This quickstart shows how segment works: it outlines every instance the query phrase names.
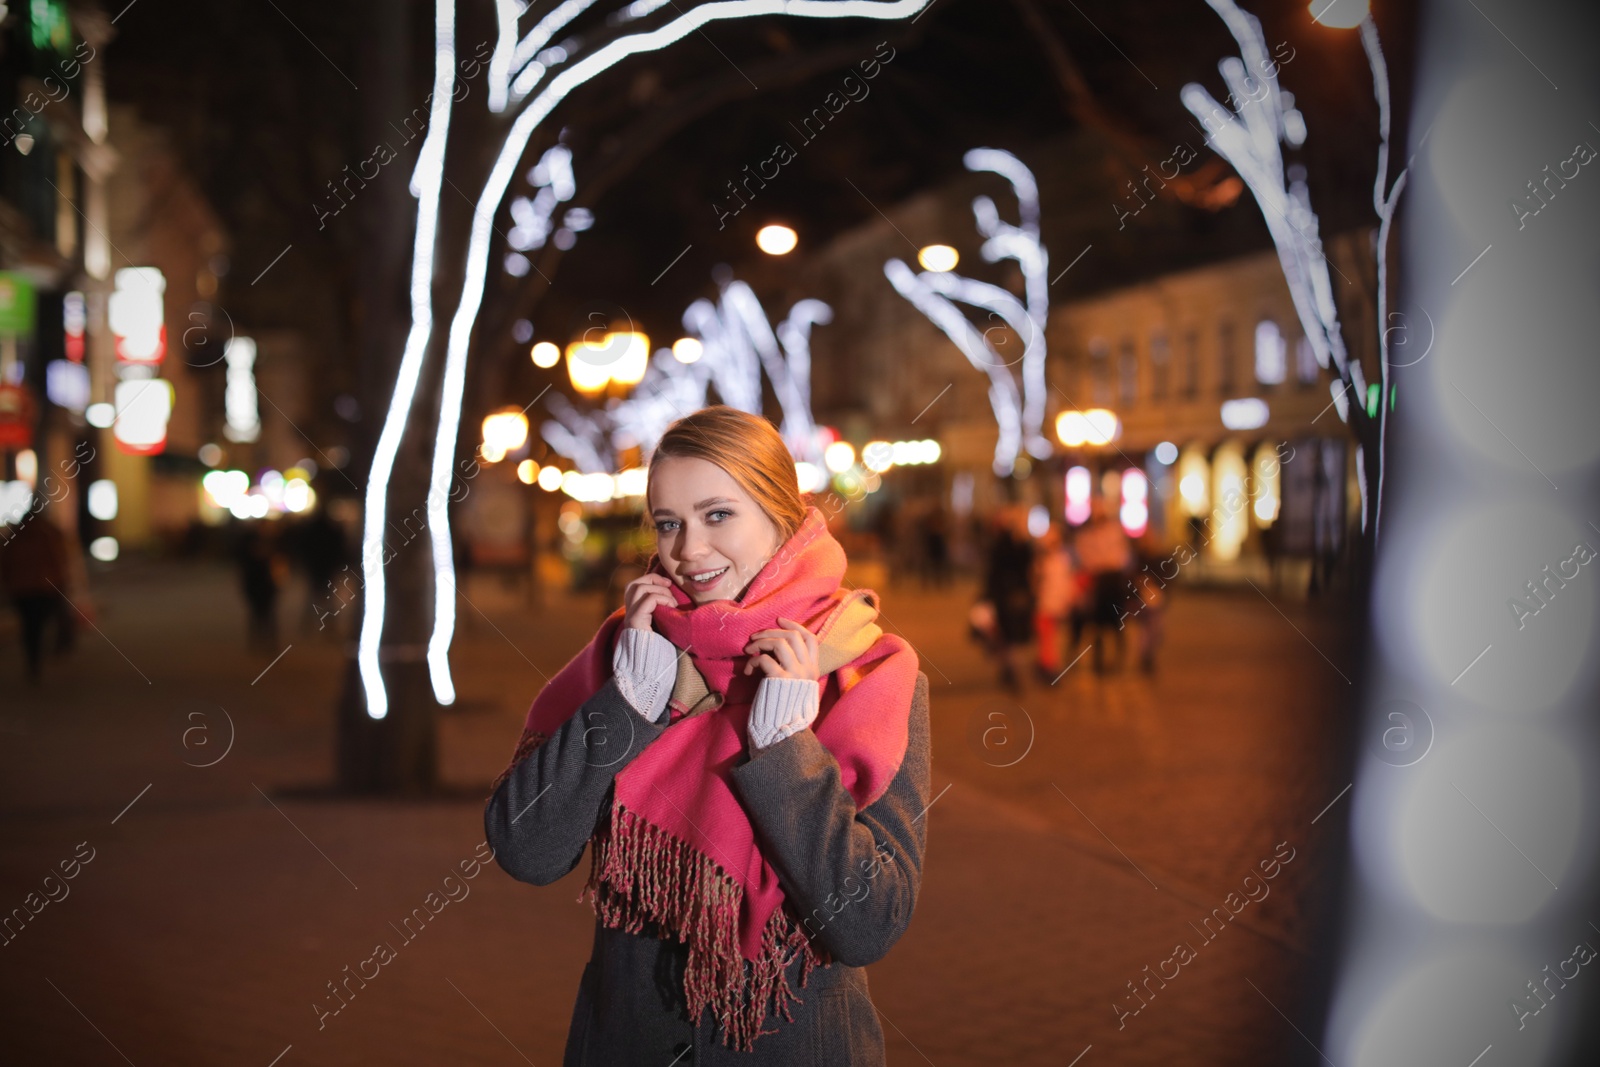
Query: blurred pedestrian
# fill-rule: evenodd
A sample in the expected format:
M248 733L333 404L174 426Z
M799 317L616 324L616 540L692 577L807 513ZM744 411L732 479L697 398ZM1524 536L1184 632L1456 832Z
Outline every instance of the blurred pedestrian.
M8 596L19 618L27 673L30 683L37 685L41 681L44 637L47 626L53 622L57 625L58 647L64 648L70 639L69 622L65 616L67 573L66 539L57 526L40 512L25 518L0 547L0 586Z
M1083 619L1095 628L1093 666L1096 673L1106 673L1104 648L1109 634L1117 644L1116 666L1120 667L1125 651L1122 617L1128 579L1133 569L1133 554L1126 534L1104 499L1097 498L1092 502L1090 520L1077 534L1074 545L1080 564L1090 575L1088 609Z
M923 557L923 588L943 589L950 583L950 566L948 536L948 522L942 504L936 502L922 525Z
M1058 526L1053 522L1035 544L1034 581L1036 591L1035 630L1037 644L1035 666L1036 676L1043 684L1052 684L1060 674L1062 661L1062 627L1072 611L1075 591L1073 567Z
M310 627L311 623L327 612L327 606L334 598L334 577L341 567L351 561L343 528L328 513L326 508L319 506L300 524L296 540L297 554L309 587L306 616L302 619L302 631Z
M278 549L275 533L264 521L243 522L237 553L237 563L241 588L246 603L248 618L248 646L258 651L277 651L277 601L286 567Z
M1161 577L1168 569L1176 573L1172 553L1162 553L1162 545L1152 529L1135 543L1135 570L1129 584L1129 595L1125 601L1124 619L1131 615L1139 631L1138 651L1140 670L1146 674L1155 674L1156 657L1164 638L1168 597L1167 582Z
M1016 647L1026 645L1032 637L1035 600L1032 585L1033 551L1026 528L1026 511L1020 504L1006 504L995 513L983 586L983 598L993 606L994 624L988 634L990 653L999 669L999 683L1014 693L1021 693L1021 683L1016 666Z

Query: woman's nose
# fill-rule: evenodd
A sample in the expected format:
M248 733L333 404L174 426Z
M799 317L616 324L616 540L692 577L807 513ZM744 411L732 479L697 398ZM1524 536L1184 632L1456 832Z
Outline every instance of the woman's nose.
M707 546L703 536L686 528L682 533L676 545L678 558L689 562L704 556Z

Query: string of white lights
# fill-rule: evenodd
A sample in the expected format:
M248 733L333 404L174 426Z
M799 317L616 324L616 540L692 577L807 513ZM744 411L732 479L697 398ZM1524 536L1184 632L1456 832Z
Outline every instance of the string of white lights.
M556 420L544 422L540 435L560 454L572 461L580 473L613 473L619 465L621 452L636 445L648 457L672 421L706 405L713 385L722 403L752 412L761 411L761 372L765 369L783 413L780 430L796 459L821 466L822 456L810 403L810 333L813 326L831 321L833 310L824 302L812 299L800 300L776 328L771 326L753 291L743 282L733 281L724 286L720 306L701 298L683 315L688 334L701 342L701 357L684 365L665 347L657 352L632 395L589 413L579 412L564 396L552 395L546 406Z
M733 311L760 358L783 414L780 431L786 442L811 442L815 436L815 427L808 399L809 374L802 384L794 358L780 350L780 342L753 291L743 281L729 284L724 294L724 303Z
M1022 441L1021 406L1014 379L982 334L950 300L934 292L923 280L926 274L918 275L899 259L891 259L884 265L885 274L893 287L936 326L946 334L975 368L985 373L989 379L989 400L999 430L991 468L1001 477L1011 475Z
M590 7L596 0L566 0L547 15L518 43L510 64L516 76L510 94L512 103L518 102L528 95L547 71L549 66L536 58L554 36ZM548 58L554 64L567 58L563 52Z
M384 532L387 522L388 488L398 450L413 405L416 389L433 326L431 291L445 148L447 142L455 69L454 0L435 0L435 72L428 128L409 187L418 200L417 228L414 242L410 290L412 319L394 389L374 453L366 491L362 549L364 589L362 626L358 644L358 666L365 692L368 716L380 720L387 715L388 701L379 660L386 602Z
M1242 57L1228 57L1218 64L1238 110L1219 104L1203 86L1190 82L1180 89L1180 101L1207 126L1209 144L1233 166L1257 199L1276 246L1296 310L1320 365L1327 368L1331 363L1343 378L1349 373L1328 268L1319 234L1319 224L1302 181L1286 186L1281 144L1285 131L1281 93L1258 21L1229 0L1206 0L1222 19L1239 45ZM1263 81L1262 92L1251 81L1251 70Z
M1376 256L1377 278L1377 321L1379 329L1380 404L1377 416L1378 482L1374 501L1373 536L1377 537L1380 530L1386 465L1386 437L1390 390L1388 291L1388 264L1387 249L1396 205L1407 183L1409 168L1402 168L1386 195L1384 186L1388 179L1391 119L1391 103L1387 66L1375 24L1369 14L1360 24L1360 33L1373 75L1375 97L1378 104L1380 141L1374 189L1374 206L1380 220Z
M1023 274L1030 330L1026 332L1013 325L1026 340L1025 354L1022 361L1023 399L1022 423L1026 449L1037 458L1047 457L1053 450L1042 433L1046 404L1045 362L1047 351L1045 340L1049 306L1048 289L1048 252L1042 244L1040 226L1040 200L1037 182L1030 169L1011 153L1001 150L983 148L970 150L964 157L964 163L970 171L989 171L1004 177L1012 184L1019 208L1020 227L1002 221L990 197L977 197L973 206L979 232L987 238L980 252L989 263L1008 258L1017 262Z
M989 263L1009 258L1017 262L1023 273L1027 306L1003 288L949 272L914 272L897 258L884 265L891 284L951 339L974 366L990 377L990 401L999 430L993 467L998 475L1009 476L1022 449L1040 460L1054 451L1042 432L1046 402L1046 324L1048 313L1048 255L1039 235L1040 204L1037 182L1030 169L1009 151L981 148L968 151L962 159L969 170L994 172L1010 182L1019 204L1020 227L1003 221L992 198L977 196L972 205L977 229L986 239L981 252ZM980 333L952 301L964 303L999 317L1023 342L1023 355L1012 360L1003 359L985 331ZM1020 397L1009 367L1020 362L1022 388Z
M496 44L491 56L487 72L488 108L497 113L503 111L508 103L508 94L512 58L516 49L517 20L527 6L522 0L496 0L497 33Z
M461 297L450 325L428 506L434 546L435 618L428 649L428 661L434 694L444 704L455 698L447 660L455 622L453 554L449 537L447 496L459 426L466 365L471 336L482 301L493 229L492 220L534 131L570 93L628 57L658 51L713 22L769 15L829 19L852 17L895 21L913 16L928 6L933 0L723 0L698 6L653 30L616 38L558 72L513 121L478 199L472 220Z
M1237 108L1224 107L1196 82L1181 87L1180 100L1208 127L1208 143L1234 167L1260 204L1304 332L1320 365L1337 373L1329 388L1339 418L1354 428L1358 439L1357 470L1363 532L1367 531L1370 511L1374 537L1381 501L1388 388L1387 245L1394 209L1407 178L1404 169L1388 191L1390 96L1386 65L1370 15L1361 22L1362 41L1371 66L1380 116L1380 142L1373 203L1380 219L1377 262L1380 398L1377 412L1369 420L1365 406L1368 389L1361 363L1348 354L1334 300L1332 280L1306 183L1299 178L1285 182L1282 143L1299 144L1304 139L1302 130L1289 137L1283 98L1258 20L1229 0L1206 0L1226 24L1240 48L1240 57L1227 57L1218 65ZM1365 457L1367 446L1375 450L1378 484L1368 485Z

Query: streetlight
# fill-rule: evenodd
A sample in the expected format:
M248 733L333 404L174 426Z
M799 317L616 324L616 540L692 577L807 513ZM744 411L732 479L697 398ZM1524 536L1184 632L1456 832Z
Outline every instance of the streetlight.
M485 462L495 463L505 458L507 454L522 447L528 439L529 422L523 411L512 406L484 417L482 425L483 443L480 453Z
M1111 410L1100 408L1083 411L1064 411L1056 419L1056 430L1058 438L1065 447L1078 448L1086 445L1101 447L1113 442L1120 435L1120 421Z
M786 225L770 224L757 231L756 240L758 248L769 255L780 256L789 253L797 246L798 238L796 231Z
M647 335L634 331L613 331L605 334L600 342L580 340L567 345L567 360L570 379L575 389L585 396L596 396L605 391L612 380L624 387L639 384L648 366L649 342Z
M951 246L943 244L934 244L921 248L918 253L918 262L926 271L941 273L953 270L959 262L959 253Z
M542 341L532 346L531 357L534 364L541 369L547 369L553 367L559 362L561 355L560 347L549 341Z
M1308 7L1314 21L1330 28L1341 29L1350 29L1358 27L1366 18L1369 12L1369 0L1312 0Z

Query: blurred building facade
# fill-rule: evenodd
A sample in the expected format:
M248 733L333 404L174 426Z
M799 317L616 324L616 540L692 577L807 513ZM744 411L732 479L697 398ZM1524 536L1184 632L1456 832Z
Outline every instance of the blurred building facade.
M56 0L0 6L0 460L0 523L11 527L45 513L68 536L96 534L86 506L86 488L97 475L104 449L83 413L95 399L111 397L111 343L105 315L113 259L107 225L107 186L118 158L109 144L103 54L114 32L104 13L92 5L69 5Z
M218 500L201 486L211 469L241 469L258 496L263 472L290 470L312 450L299 433L309 375L305 341L296 330L270 330L258 338L219 299L230 264L227 230L165 131L143 119L134 107L106 99L106 60L116 29L98 5L38 0L0 6L0 458L0 520L10 526L43 514L100 560L112 560L123 550L172 546L198 521L222 523L236 499ZM278 495L267 514L285 511ZM268 477L275 492L287 479Z
M941 447L937 465L889 469L855 521L865 528L905 528L877 512L943 510L966 522L1017 500L1070 527L1088 515L1084 491L1120 512L1132 496L1129 530L1169 544L1204 539L1203 556L1218 566L1276 555L1321 556L1341 552L1360 513L1354 439L1332 404L1333 373L1319 366L1303 333L1275 250L1248 251L1176 269L1165 266L1173 236L1123 233L1106 223L1117 216L1099 172L1048 148L1027 158L1037 171L1053 280L1047 330L1045 433L1054 447L1051 457L1022 457L1010 478L992 470L998 427L988 394L989 380L950 339L888 285L882 268L893 257L916 269L919 246L943 242L960 250L960 272L1024 296L1023 276L1014 263L984 263L970 213L974 194L994 196L1003 218L1015 218L1015 198L992 176L965 178L917 197L819 248L785 280L774 277L762 294L784 292L774 303L817 295L835 307L835 321L814 338L814 406L819 423L833 426L859 449L871 440L935 439ZM1360 229L1327 239L1347 345L1372 382L1379 379L1372 233ZM1063 412L1111 411L1118 431L1108 444L1064 445L1055 428ZM969 314L1007 361L1020 357L1024 343L995 316ZM1123 260L1116 284L1104 284L1097 255L1108 242ZM1259 211L1248 198L1228 211Z

